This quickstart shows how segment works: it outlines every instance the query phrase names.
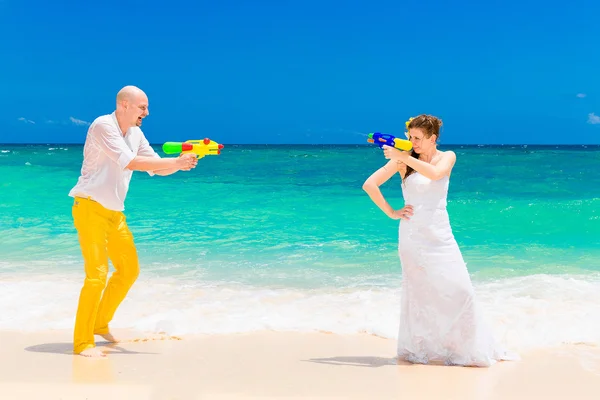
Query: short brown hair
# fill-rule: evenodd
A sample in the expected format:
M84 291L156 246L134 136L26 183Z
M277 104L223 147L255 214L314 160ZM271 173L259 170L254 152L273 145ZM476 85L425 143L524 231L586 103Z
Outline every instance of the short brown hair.
M438 139L440 134L440 130L442 126L442 120L439 118L431 115L421 114L411 120L407 126L407 129L417 128L421 129L425 132L425 136L428 138L434 135L437 137L436 140Z

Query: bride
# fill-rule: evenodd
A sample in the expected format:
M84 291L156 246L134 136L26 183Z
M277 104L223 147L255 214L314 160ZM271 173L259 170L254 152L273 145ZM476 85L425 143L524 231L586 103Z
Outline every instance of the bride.
M446 207L446 202L450 175L456 160L456 154L451 151L441 151L436 148L442 121L436 117L428 115L420 115L406 122L407 134L413 146L412 152L404 152L392 147L384 146L384 156L390 161L371 175L364 183L363 188L378 207L391 219L401 219L399 230L399 255L402 268L402 295L397 354L399 358L414 363L442 362L448 365L487 367L500 360L518 359L516 355L509 355L496 344L491 331L484 320L475 298L475 294L466 265L452 232ZM391 178L396 172L402 176L402 189L405 205L401 210L394 210L387 202L378 187Z

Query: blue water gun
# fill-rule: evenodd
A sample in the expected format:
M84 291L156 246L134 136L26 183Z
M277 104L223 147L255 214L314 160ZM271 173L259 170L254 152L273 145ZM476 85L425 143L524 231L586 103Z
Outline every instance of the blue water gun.
M377 132L373 133L369 133L367 141L371 143L377 144L381 149L385 145L406 151L410 151L412 148L412 142L408 140L402 139L397 138L390 134L384 134Z

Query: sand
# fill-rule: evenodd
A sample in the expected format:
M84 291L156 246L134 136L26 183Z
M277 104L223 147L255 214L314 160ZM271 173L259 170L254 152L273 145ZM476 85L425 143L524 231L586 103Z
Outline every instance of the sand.
M450 400L545 399L600 399L600 348L585 345L567 346L521 353L522 361L498 363L490 368L474 368L414 365L394 360L395 341L370 335L338 335L323 333L288 333L262 332L243 334L170 337L154 336L152 340L135 340L149 337L125 331L127 341L117 344L97 343L109 356L104 359L92 359L72 355L70 331L36 333L14 332L0 332L0 400L23 399L101 399L105 400L186 399L438 399Z

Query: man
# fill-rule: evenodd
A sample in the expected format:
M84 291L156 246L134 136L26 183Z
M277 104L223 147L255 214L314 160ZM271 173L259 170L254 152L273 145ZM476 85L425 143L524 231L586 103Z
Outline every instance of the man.
M194 154L186 154L176 158L161 158L152 148L140 128L143 119L149 115L148 98L142 90L133 86L126 86L117 93L116 110L111 114L98 117L89 128L84 147L84 156L81 175L68 196L74 197L72 212L83 257L86 276L80 294L74 330L74 353L89 357L106 357L95 345L94 335L99 335L111 342L118 341L110 332L108 325L139 273L138 257L133 238L123 213L125 200L133 170L144 171L151 175L169 175L178 171L188 171L197 166L197 159ZM116 269L107 284L109 258Z

